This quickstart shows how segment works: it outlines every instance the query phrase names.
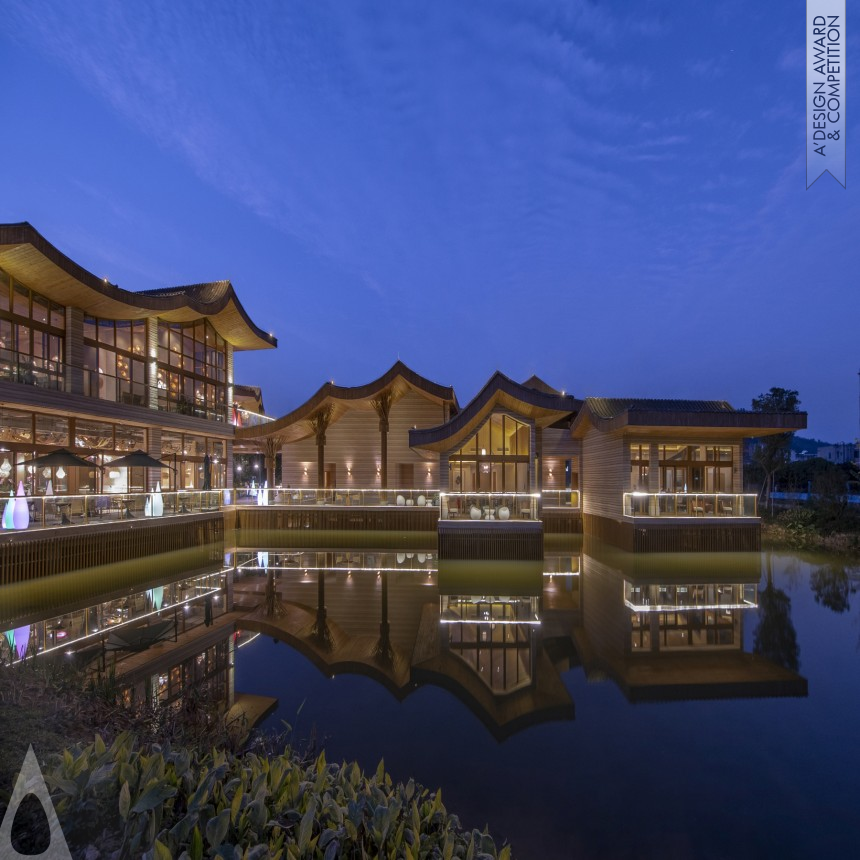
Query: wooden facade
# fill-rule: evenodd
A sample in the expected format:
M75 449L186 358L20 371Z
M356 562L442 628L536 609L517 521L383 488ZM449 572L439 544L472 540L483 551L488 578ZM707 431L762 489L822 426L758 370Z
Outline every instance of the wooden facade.
M348 489L381 488L381 435L378 414L366 405L362 408L353 408L328 427L325 434L324 457L329 486ZM387 448L388 472L388 487L395 488L434 490L438 485L438 455L423 455L408 446L408 435L410 428L434 426L442 421L445 413L442 405L426 398L416 391L410 391L392 405L390 413ZM312 435L303 439L282 445L281 452L282 486L294 488L317 488L317 443Z
M199 550L190 558L185 556L182 563L199 568L223 552L224 522L222 515L217 513L192 515L163 521L149 520L96 524L69 529L46 529L28 532L5 533L0 541L0 586L16 584L72 571L136 559L156 557L163 553L185 550Z

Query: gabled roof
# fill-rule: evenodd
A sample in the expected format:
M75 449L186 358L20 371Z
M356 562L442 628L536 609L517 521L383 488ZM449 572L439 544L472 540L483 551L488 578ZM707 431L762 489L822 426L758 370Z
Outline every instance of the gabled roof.
M738 438L777 434L806 428L806 412L780 413L765 413L736 410L727 401L716 401L628 398L599 398L587 397L571 426L571 433L574 438L582 437L590 426L607 433L622 429L630 433L646 433L669 430L679 438L695 436L705 430L711 436Z
M537 388L515 382L498 370L469 404L447 422L434 428L411 430L409 434L410 447L440 452L450 450L469 438L484 422L487 416L496 408L506 409L527 419L533 420L538 427L546 427L572 415L580 408L581 402L573 397L556 392L548 393Z
M131 292L108 282L107 278L99 278L73 261L51 244L26 221L15 224L0 224L0 267L28 287L60 304L81 308L86 313L108 319L141 319L154 316L169 322L188 322L206 317L225 340L238 350L273 348L277 346L277 339L254 324L242 306L230 281L226 280L154 290Z
M305 403L278 419L264 424L236 429L235 437L237 441L257 439L269 436L278 436L283 443L293 442L314 435L310 420L322 410L331 410L329 424L334 423L347 412L355 409L370 411L374 409L373 400L386 390L392 391L394 403L409 392L414 391L442 406L447 403L454 411L458 407L453 387L441 385L423 377L398 360L387 372L377 379L364 385L348 387L328 382L323 385Z
M562 394L562 392L552 387L537 375L534 374L521 384L525 387L533 389L549 394L556 395Z

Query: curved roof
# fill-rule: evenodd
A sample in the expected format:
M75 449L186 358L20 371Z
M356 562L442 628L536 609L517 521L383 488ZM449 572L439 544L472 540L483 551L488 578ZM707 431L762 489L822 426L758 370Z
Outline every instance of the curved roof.
M570 395L534 387L534 377L525 384L516 383L498 370L474 398L459 413L443 424L433 428L410 430L409 443L411 447L441 452L454 448L473 435L492 411L497 408L503 408L534 421L537 427L547 427L578 411L582 402Z
M347 412L356 409L370 411L374 409L372 401L386 390L391 390L395 402L412 390L441 405L448 403L456 410L457 406L456 396L452 387L440 385L420 375L398 360L387 372L375 380L364 385L348 387L328 382L323 385L304 403L289 413L274 421L259 425L236 429L235 436L237 441L256 439L268 436L278 436L284 444L312 436L314 432L310 420L322 410L330 410L329 424L334 423Z
M277 346L276 338L255 325L239 301L233 286L229 280L137 292L125 290L87 271L52 245L27 222L0 225L0 267L28 287L60 304L77 307L95 316L110 319L139 319L155 316L169 322L190 322L203 317L208 318L217 331L237 350L273 348Z
M622 428L630 432L651 432L655 430L671 428L675 437L694 436L706 428L709 436L760 436L788 432L805 428L807 416L805 412L783 413L768 413L737 410L725 401L625 398L597 398L587 397L571 428L572 437L582 437L590 426L608 433Z

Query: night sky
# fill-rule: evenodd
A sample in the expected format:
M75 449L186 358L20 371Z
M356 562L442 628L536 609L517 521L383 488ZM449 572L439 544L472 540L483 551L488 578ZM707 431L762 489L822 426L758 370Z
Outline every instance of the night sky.
M268 414L279 415L301 404L328 378L349 386L377 378L398 358L438 383L454 385L463 405L497 369L520 381L535 373L573 395L726 399L741 408L772 386L798 389L811 435L831 442L852 440L858 432L858 202L853 179L859 127L848 112L848 191L827 175L805 190L805 3L798 0L759 2L551 2L544 0L415 3L351 2L28 2L0 4L4 95L0 222L30 221L51 243L89 270L131 291L229 278L253 320L280 339L278 351L237 355L237 382L262 385ZM852 33L849 8L849 52L856 56L859 29ZM849 65L848 92L857 92L857 76Z

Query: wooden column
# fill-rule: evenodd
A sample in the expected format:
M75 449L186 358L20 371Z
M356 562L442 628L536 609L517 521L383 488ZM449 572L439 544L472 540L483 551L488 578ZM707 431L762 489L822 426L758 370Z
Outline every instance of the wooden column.
M329 405L317 411L309 420L310 425L315 435L317 446L317 488L323 488L325 483L325 467L324 452L326 441L326 430L331 421L333 408Z
M390 429L389 418L390 410L394 399L392 390L387 389L371 402L379 418L380 442L380 484L383 489L388 489L387 455L387 435Z

